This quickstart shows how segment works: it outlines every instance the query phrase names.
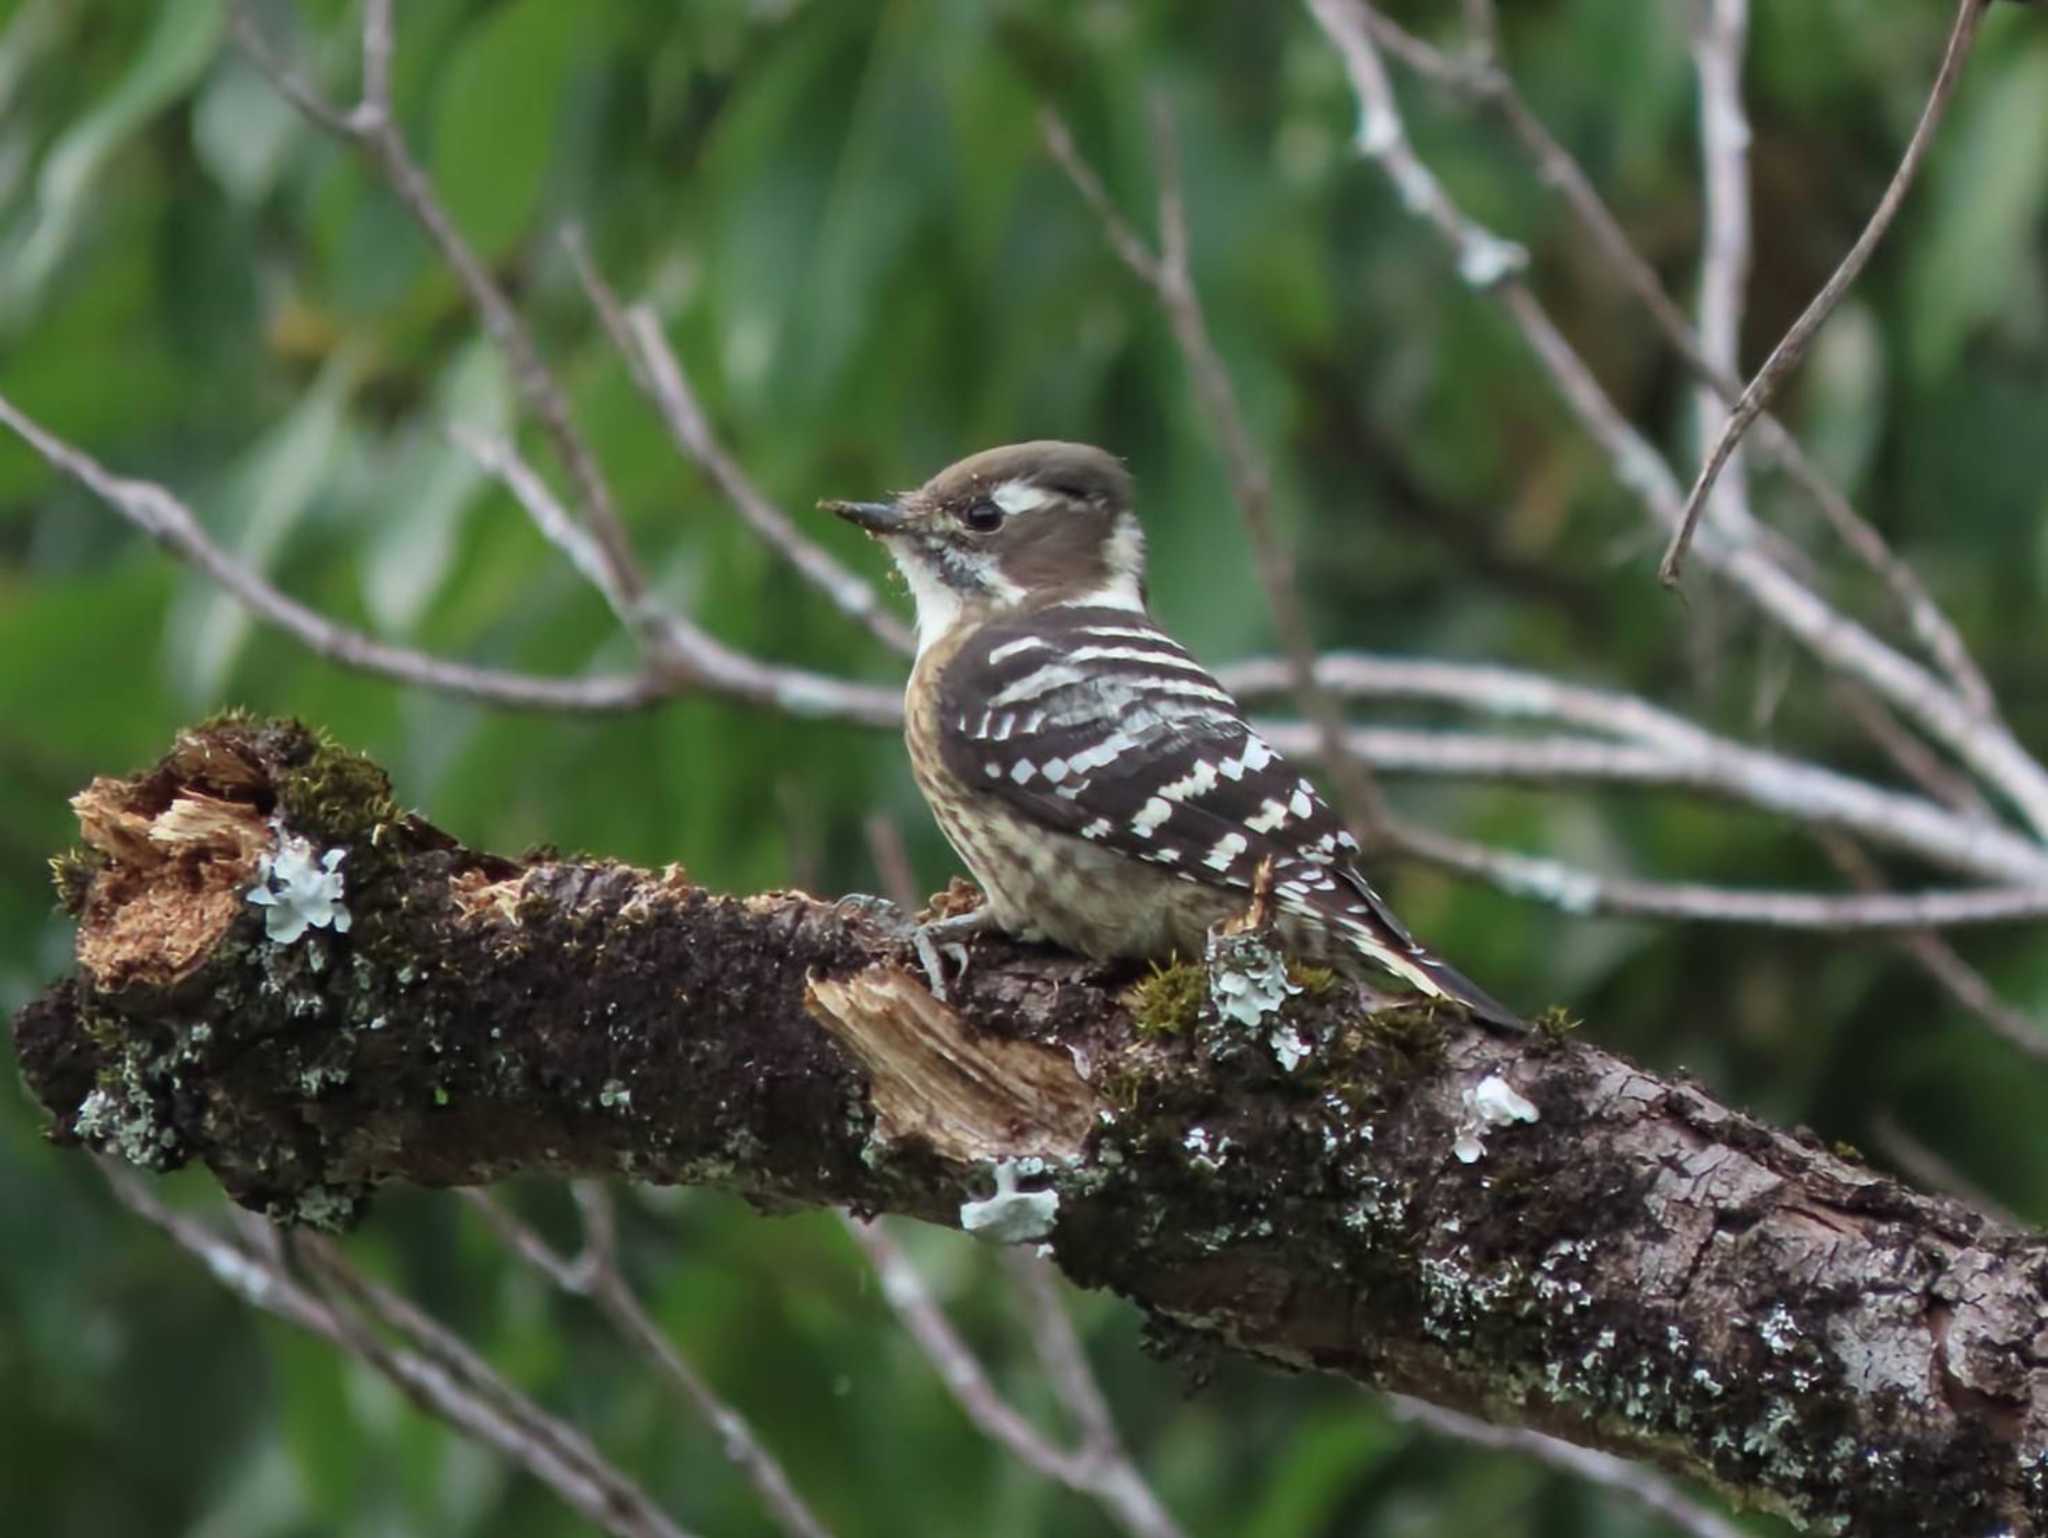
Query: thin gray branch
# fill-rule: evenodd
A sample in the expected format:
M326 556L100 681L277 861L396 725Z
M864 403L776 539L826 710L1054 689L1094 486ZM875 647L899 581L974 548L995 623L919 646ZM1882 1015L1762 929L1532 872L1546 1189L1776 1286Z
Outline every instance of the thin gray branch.
M1033 1344L1050 1382L1081 1431L1083 1453L1097 1466L1098 1494L1127 1531L1143 1538L1181 1538L1181 1532L1129 1455L1061 1296L1061 1281L1053 1265L1027 1249L1014 1247L1003 1250L1003 1263L1025 1299Z
M1403 823L1394 827L1394 846L1401 852L1485 881L1508 893L1582 916L1598 914L1652 919L1719 922L1839 934L2013 923L2036 923L2048 917L2048 889L2034 887L1933 890L1914 893L1831 896L1790 890L1725 888L1698 883L1660 882L1596 873L1556 859L1529 856Z
M1920 788L1924 794L1973 822L1994 823L1997 817L1977 784L1897 719L1888 707L1864 686L1838 676L1829 680L1828 692L1838 705L1883 752L1909 781Z
M549 485L521 457L514 443L455 423L449 429L449 437L481 470L505 486L526 512L536 528L605 599L615 614L629 629L636 622L629 599L615 586L613 573L593 535L564 509Z
M435 246L471 302L485 330L511 364L516 386L576 487L583 517L595 538L609 572L608 588L634 617L633 633L659 658L675 640L670 627L646 605L646 585L598 461L574 421L566 395L515 306L456 225L406 141L390 95L391 61L395 43L391 0L368 0L363 21L363 95L357 108L345 113L324 100L261 41L260 30L238 0L237 32L260 71L315 124L364 150L399 200Z
M947 1389L977 1429L1032 1471L1067 1488L1086 1491L1089 1472L1086 1458L1059 1448L1002 1398L977 1357L947 1321L911 1261L878 1222L863 1220L844 1214L845 1229L865 1253L881 1285L883 1297L934 1368Z
M1889 228L1915 178L1941 122L1990 0L1960 0L1944 56L1921 116L1895 174L1862 232L1820 291L1781 340L1732 407L1681 510L1679 522L1659 567L1659 578L1669 586L1677 581L1708 495L1740 441L1787 376L1801 362L1818 331L1853 284Z
M1731 406L1743 390L1742 376L1711 358L1688 319L1664 289L1656 270L1636 252L1626 232L1580 165L1534 113L1491 51L1472 62L1453 58L1407 32L1368 4L1356 14L1375 42L1427 79L1496 113L1540 179L1557 191L1609 269L1645 308L1687 367ZM1914 637L1974 709L1988 718L1997 714L1992 691L1956 629L1911 568L1893 553L1877 529L1862 517L1782 424L1767 411L1757 425L1760 448L1798 484L1840 539L1882 579Z
M874 1267L886 1300L975 1427L1022 1464L1048 1479L1098 1501L1112 1521L1133 1538L1180 1538L1181 1531L1124 1454L1111 1426L1105 1438L1096 1422L1107 1425L1107 1412L1097 1394L1086 1410L1067 1399L1084 1426L1083 1444L1072 1452L1058 1447L1002 1398L977 1357L951 1326L908 1257L878 1222L866 1222L847 1215L844 1226ZM1076 1393L1086 1401L1089 1392L1078 1387L1074 1374L1088 1372L1073 1342L1073 1358L1048 1367L1063 1398ZM1056 1357L1068 1351L1065 1343L1049 1342L1047 1322L1041 1314L1034 1331L1042 1350L1050 1343Z
M1550 720L1604 734L1660 756L1602 755L1591 742L1550 740L1556 747L1516 748L1513 739L1480 738L1431 744L1426 735L1385 728L1353 733L1354 745L1374 755L1376 768L1409 772L1487 771L1505 777L1581 777L1647 785L1672 784L1725 796L1798 821L1843 828L1876 842L1911 851L1939 865L2000 881L2036 886L2048 877L2048 850L2005 827L1947 809L1927 798L1896 791L1714 734L1639 697L1566 683L1520 670L1477 664L1345 652L1320 658L1317 675L1332 692L1349 699L1436 702L1517 720ZM1255 698L1284 690L1289 674L1278 659L1252 659L1221 670L1222 679L1241 696ZM1276 723L1270 729L1286 751L1313 752L1315 743L1302 727Z
M2036 832L2048 831L2048 774L2000 722L1983 719L1955 691L1829 604L1756 544L1724 540L1710 527L1698 542L1699 554L1770 618L1827 666L1867 686L1940 741L2013 802ZM1672 528L1682 503L1676 480L1656 450L1629 424L1526 286L1516 283L1502 286L1500 298L1583 429L1608 453L1618 480L1637 494L1657 522Z
M1594 1485L1620 1493L1673 1524L1689 1538L1750 1538L1746 1530L1689 1497L1674 1481L1652 1469L1594 1449L1584 1448L1530 1429L1499 1426L1467 1414L1405 1395L1393 1394L1384 1396L1396 1417L1447 1437L1483 1448L1516 1453Z
M1693 55L1699 83L1699 118L1704 190L1704 213L1698 308L1702 349L1720 371L1738 373L1745 290L1751 262L1751 215L1749 181L1750 127L1743 97L1743 58L1748 32L1748 0L1683 0L1694 9ZM1743 527L1751 521L1744 463L1739 455L1730 459L1716 498L1721 514ZM1695 407L1702 442L1714 431L1723 414L1719 392L1708 382L1697 392Z
M510 1383L454 1333L429 1317L408 1299L362 1274L332 1242L301 1230L292 1236L291 1248L324 1287L339 1337L335 1343L386 1375L423 1408L438 1411L444 1399L470 1407L473 1419L457 1426L512 1457L552 1485L581 1515L622 1538L684 1538L683 1534L637 1485L614 1467L580 1431L548 1413ZM381 1339L380 1328L396 1334L411 1351L397 1350Z
M742 466L721 444L654 311L640 305L627 310L596 268L579 230L566 233L564 242L588 298L640 390L654 408L680 454L711 480L755 533L836 607L900 655L913 655L916 646L909 628L883 605L875 586L849 569L800 530L785 511L761 491Z
M460 1191L513 1253L562 1291L594 1302L628 1346L652 1360L671 1389L719 1437L725 1456L748 1479L764 1507L785 1532L804 1538L829 1538L829 1532L803 1502L778 1460L761 1444L744 1418L718 1395L646 1313L619 1266L616 1251L616 1226L608 1194L600 1182L582 1181L571 1187L585 1223L585 1248L576 1258L564 1257L485 1189L468 1187Z
M1511 248L1463 214L1412 150L1368 24L1374 13L1354 0L1307 0L1310 9L1344 62L1362 113L1357 147L1386 171L1409 208L1440 232L1464 281L1501 301L1564 400L1611 461L1618 480L1637 495L1658 523L1676 529L1684 500L1665 460L1618 411L1575 349L1565 340L1502 250ZM1832 667L1860 680L1907 713L2014 800L2037 831L2048 830L2048 776L1998 723L1985 720L1958 694L1821 599L1754 542L1731 537L1702 541L1702 555L1771 618Z
M463 1377L429 1356L368 1341L361 1327L295 1281L277 1254L237 1242L200 1218L165 1207L146 1183L128 1170L102 1163L117 1199L203 1263L216 1280L247 1304L302 1328L357 1358L389 1380L419 1406L529 1472L598 1529L621 1538L688 1538L645 1495L568 1428L552 1422L541 1436L534 1433L535 1419L550 1420L533 1403L505 1385L511 1404L477 1392Z
M587 712L631 710L698 689L797 716L837 719L874 727L898 724L901 708L898 692L800 669L775 666L740 653L678 619L672 634L684 647L669 673L599 675L585 679L557 679L461 663L391 644L328 618L276 589L214 542L188 507L161 484L121 477L29 417L0 395L0 420L55 469L85 487L120 515L319 656L355 670L446 693L513 708Z

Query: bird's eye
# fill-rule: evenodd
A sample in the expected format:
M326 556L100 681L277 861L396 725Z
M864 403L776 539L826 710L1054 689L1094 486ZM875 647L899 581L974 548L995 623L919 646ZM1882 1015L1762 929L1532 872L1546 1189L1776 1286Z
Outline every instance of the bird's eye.
M992 532L1002 525L1004 513L994 502L983 499L970 504L960 515L963 523L971 530L982 533Z

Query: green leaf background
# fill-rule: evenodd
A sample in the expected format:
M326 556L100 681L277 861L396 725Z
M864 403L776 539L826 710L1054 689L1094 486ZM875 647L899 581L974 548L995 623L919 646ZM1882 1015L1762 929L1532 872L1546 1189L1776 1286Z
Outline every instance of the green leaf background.
M786 506L901 487L990 442L1058 434L1106 443L1139 475L1160 615L1212 661L1273 647L1226 482L1166 327L1038 145L1035 109L1056 103L1124 206L1150 224L1146 100L1164 92L1182 129L1197 278L1275 481L1322 643L1516 663L1646 693L1718 727L1879 777L1890 770L1828 705L1815 669L1700 580L1684 605L1657 589L1642 521L1508 328L1348 149L1356 109L1329 49L1295 8L1154 0L707 0L405 0L396 81L401 121L453 214L533 323L606 467L658 591L737 647L884 682L902 666L810 594L674 454L584 305L557 235L577 224L622 292L654 303L729 445ZM121 472L163 481L281 588L391 639L483 663L567 675L632 663L611 615L446 439L448 424L515 431L509 377L428 244L369 165L285 111L228 41L219 0L126 6L0 0L0 390ZM862 818L893 818L931 886L955 870L887 737L695 699L607 721L505 714L346 674L269 632L9 440L0 446L0 1004L11 1008L64 969L68 945L41 863L71 837L65 798L90 777L148 761L178 724L225 703L304 716L389 764L402 797L468 841L513 850L534 842L686 867L717 888L875 889ZM45 1535L575 1534L552 1498L318 1346L235 1306L191 1260L117 1210L85 1161L51 1149L13 1075L0 1075L0 1504L10 1530ZM2048 749L2048 353L2048 33L2028 10L1996 7L1924 182L1784 407L1960 621L2025 740ZM2024 1215L2048 1213L2042 1068L1989 1037L1883 944L1567 918L1413 868L1385 880L1410 922L1506 998L1569 1005L1593 1036L1776 1118L1866 1146L1889 1118ZM1107 1533L1096 1509L1023 1473L969 1430L829 1217L762 1219L720 1196L653 1192L628 1203L627 1258L663 1326L754 1424L838 1534ZM1130 1443L1193 1533L1639 1538L1668 1526L1535 1467L1437 1441L1341 1385L1224 1364L1199 1393L1141 1354L1131 1311L1097 1296L1074 1303ZM1894 166L1939 51L1944 6L1815 0L1754 7L1756 262L1744 356L1753 365L1827 275ZM774 1531L717 1445L587 1313L518 1270L452 1198L394 1192L354 1245L648 1485L687 1528L725 1536ZM1637 0L1516 0L1504 44L1533 105L1585 164L1670 287L1689 296L1701 223L1685 5ZM1465 206L1534 252L1534 282L1603 382L1684 469L1696 451L1688 383L1582 238L1488 123L1404 80L1412 136ZM1458 831L1621 870L1739 884L1830 882L1819 852L1781 824L1676 797L1395 785L1404 807ZM1054 1413L989 1257L949 1233L909 1236L949 1309L1027 1410ZM258 17L337 99L354 90L354 7L264 3ZM1964 949L2017 1005L2048 1016L2048 951L2032 929L1967 936ZM1759 511L1811 548L1840 599L1876 614L1873 594L1783 485L1758 481ZM538 1183L511 1194L549 1232L572 1232L563 1193ZM814 537L879 580L876 552L822 521ZM1392 7L1448 41L1456 6ZM163 1182L181 1205L216 1200L191 1174Z

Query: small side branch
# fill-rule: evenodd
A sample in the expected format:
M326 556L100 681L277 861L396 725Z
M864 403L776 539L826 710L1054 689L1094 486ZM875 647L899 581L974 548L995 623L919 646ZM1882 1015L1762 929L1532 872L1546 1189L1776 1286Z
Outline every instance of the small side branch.
M1374 42L1414 71L1457 96L1475 102L1498 118L1540 180L1557 192L1610 272L1637 300L1688 369L1726 405L1733 405L1745 385L1732 360L1718 362L1664 286L1655 269L1641 255L1587 173L1526 102L1498 55L1491 0L1474 0L1476 53L1470 60L1452 57L1403 29L1370 4L1359 3L1355 14ZM1760 447L1805 493L1840 540L1883 581L1916 641L1979 715L1994 719L1998 713L1990 686L1955 627L1917 576L1768 410L1757 423Z
M1677 582L1706 500L1741 440L1790 373L1801 363L1815 336L1857 278L1889 228L1915 178L1942 121L1990 0L1960 0L1943 58L1925 106L1897 170L1866 225L1829 279L1773 350L1729 412L1684 503L1676 531L1659 567L1659 578L1669 586Z
M1616 480L1637 496L1655 523L1676 532L1684 515L1685 497L1663 456L1622 414L1512 264L1486 259L1492 237L1459 210L1408 142L1368 21L1377 14L1357 0L1306 0L1310 10L1344 63L1360 106L1359 152L1378 164L1402 191L1403 204L1436 229L1450 250L1461 278L1502 305L1567 406L1610 460ZM1701 556L1766 617L1812 652L1826 667L1878 694L2010 799L2036 833L2048 832L2048 771L1995 719L1988 719L1963 695L1828 603L1757 539L1701 538Z
M524 1469L598 1530L619 1538L690 1538L640 1488L601 1456L586 1438L514 1388L465 1346L393 1293L370 1285L332 1248L307 1251L312 1265L338 1290L364 1302L416 1344L390 1345L344 1301L303 1284L291 1271L274 1233L259 1223L238 1239L211 1223L162 1204L142 1178L109 1164L107 1175L121 1204L165 1233L244 1303L317 1336L382 1376L420 1408Z
M510 363L518 390L568 473L605 569L605 591L634 618L633 631L659 657L669 644L665 625L647 604L647 586L595 454L575 422L568 398L520 313L456 225L405 138L391 95L391 64L395 46L394 0L365 0L362 36L362 95L355 108L345 111L328 101L269 46L244 0L235 0L236 34L261 72L317 126L362 149L456 277L486 331Z
M785 511L768 498L719 440L655 313L644 307L626 308L599 273L579 231L571 231L564 241L586 294L639 389L657 412L678 452L717 486L752 531L841 612L854 619L890 649L904 656L915 652L909 628L883 607L874 585L853 573L798 529Z

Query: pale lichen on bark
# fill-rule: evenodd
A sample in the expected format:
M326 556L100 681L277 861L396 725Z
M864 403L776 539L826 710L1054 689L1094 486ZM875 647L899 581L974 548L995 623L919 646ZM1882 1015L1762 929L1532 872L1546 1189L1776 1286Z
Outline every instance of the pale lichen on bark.
M1115 1289L1149 1312L1165 1345L1240 1350L1288 1368L1326 1370L1661 1463L1826 1532L2048 1533L2047 1246L1570 1039L1499 1037L1428 1007L1361 1015L1342 987L1268 987L1250 1025L1169 975L1146 979L1001 941L979 944L952 1007L931 998L886 926L798 893L722 898L670 869L478 854L397 809L375 767L290 725L230 720L195 729L150 773L96 784L83 808L92 853L62 862L61 887L81 918L79 971L16 1018L16 1053L55 1134L157 1169L204 1161L236 1199L283 1221L344 1225L378 1184L468 1185L531 1169L722 1185L769 1207L830 1204L956 1223L990 1203L1002 1169L1027 1224L991 1224L1013 1240L1039 1237L1076 1282ZM279 837L343 853L349 932L312 926L279 944L247 897ZM1125 1000L1160 1009L1141 1025Z

